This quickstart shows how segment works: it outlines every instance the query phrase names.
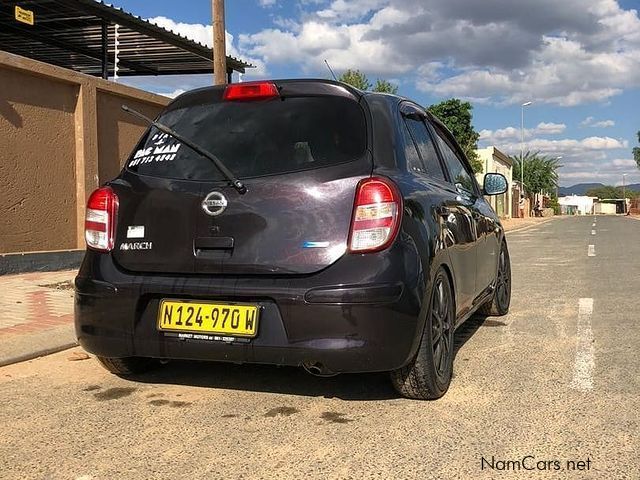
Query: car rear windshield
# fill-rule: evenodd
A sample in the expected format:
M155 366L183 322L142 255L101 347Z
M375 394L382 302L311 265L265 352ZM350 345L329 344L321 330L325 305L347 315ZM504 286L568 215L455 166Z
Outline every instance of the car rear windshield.
M350 98L326 97L299 97L249 102L213 102L172 109L162 115L159 121L214 154L239 178L255 177L329 166L362 158L366 148L366 130L364 113L358 103ZM128 169L144 175L191 180L223 180L222 176L211 161L202 157L175 139L151 126L127 162Z

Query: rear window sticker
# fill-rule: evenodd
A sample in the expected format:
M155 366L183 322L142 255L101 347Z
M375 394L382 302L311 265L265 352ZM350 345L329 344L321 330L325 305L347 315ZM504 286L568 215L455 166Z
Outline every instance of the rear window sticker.
M144 238L145 234L145 227L143 226L128 226L127 231L127 238L133 238L137 239Z
M129 163L129 168L140 164L155 162L171 161L175 159L177 153L181 146L181 143L177 142L169 144L163 145L164 140L157 142L155 146L151 146L137 150L134 155L133 159Z

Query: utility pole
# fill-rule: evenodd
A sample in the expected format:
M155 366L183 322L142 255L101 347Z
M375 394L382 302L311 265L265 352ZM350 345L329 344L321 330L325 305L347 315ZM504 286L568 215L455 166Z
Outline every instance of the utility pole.
M521 104L521 155L520 159L521 163L521 185L524 192L524 133L524 108L531 105L534 102L528 101Z
M225 85L227 82L226 55L225 21L224 10L224 0L212 0L213 34L213 54L214 76L214 85Z

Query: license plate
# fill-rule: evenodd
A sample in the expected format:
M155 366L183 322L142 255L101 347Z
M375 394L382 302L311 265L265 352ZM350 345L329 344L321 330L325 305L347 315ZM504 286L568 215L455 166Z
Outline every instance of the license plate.
M259 307L255 305L239 304L227 304L192 301L167 300L163 299L160 304L157 327L162 331L210 333L228 336L255 337L257 332L257 325L259 313Z

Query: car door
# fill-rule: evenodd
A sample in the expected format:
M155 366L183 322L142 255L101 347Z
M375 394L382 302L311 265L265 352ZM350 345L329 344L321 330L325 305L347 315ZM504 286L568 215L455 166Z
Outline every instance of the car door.
M447 172L450 192L452 198L449 210L456 213L456 223L450 227L457 237L456 245L451 249L452 263L457 270L454 274L464 287L464 297L465 305L468 309L472 308L474 301L484 288L483 284L484 280L479 278L481 271L479 265L484 254L485 238L478 226L482 221L481 206L483 199L470 167L456 146L455 142L451 136L439 122L429 121L436 143Z
M405 207L412 212L411 216L422 222L433 241L430 247L432 257L439 255L445 255L451 260L454 271L465 271L464 263L471 263L471 268L475 268L475 260L468 257L473 254L465 246L470 241L470 235L463 212L455 205L455 195L447 178L443 164L436 149L435 141L426 124L426 113L420 107L409 102L402 102L400 109L403 118L401 122L403 149L407 172L412 182L409 195L405 199ZM456 290L456 314L458 318L465 314L472 305L474 284L472 274L457 278L454 286ZM450 250L463 252L450 256Z
M478 256L477 275L479 284L478 289L480 296L488 289L493 287L496 277L499 257L501 237L499 223L497 215L489 203L482 196L477 203L478 211L479 215L476 220L478 235L483 238L481 251Z

